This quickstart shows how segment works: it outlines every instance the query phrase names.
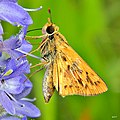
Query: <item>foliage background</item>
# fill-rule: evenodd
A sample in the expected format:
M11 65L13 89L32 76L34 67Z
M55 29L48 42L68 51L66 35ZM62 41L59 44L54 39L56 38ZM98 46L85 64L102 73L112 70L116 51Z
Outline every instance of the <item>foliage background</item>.
M40 118L35 120L110 120L114 119L120 120L120 103L119 105L120 97L120 39L120 0L55 0L57 1L49 0L19 0L19 4L27 8L35 8L41 5L44 7L41 11L33 12L29 12L34 22L34 24L29 27L29 29L40 28L46 23L49 16L48 11L47 13L48 8L51 8L52 14L52 18L53 22L60 27L60 31L67 39L69 43L88 64L103 78L106 83L108 87L108 91L106 93L96 96L92 97L74 96L70 96L63 98L59 96L57 92L55 92L49 103L45 104L42 93L42 81L44 74L45 70L41 71L33 76L31 79L34 85L32 93L29 97L36 97L37 99L35 103L40 109L42 114ZM8 26L4 23L5 30L10 32L5 33L5 39L12 33L16 33L17 29L13 26L6 27ZM34 49L38 47L41 40L34 40L29 42L33 43ZM40 62L34 58L28 57L30 61L33 65ZM35 31L28 34L29 35L42 35L41 31ZM40 52L34 53L39 56ZM32 72L36 70L31 70Z

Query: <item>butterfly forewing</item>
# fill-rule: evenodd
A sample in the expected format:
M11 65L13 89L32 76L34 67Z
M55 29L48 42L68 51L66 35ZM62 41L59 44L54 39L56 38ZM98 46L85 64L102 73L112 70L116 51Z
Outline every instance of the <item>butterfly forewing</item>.
M57 47L56 45L57 50L56 57L54 58L53 71L53 83L61 96L71 95L75 94L87 96L99 94L105 92L107 89L106 85L103 81L88 65L74 50L70 47L63 36L59 33L56 34L58 35L55 35L57 39L55 42L57 42ZM56 77L57 75L57 79Z

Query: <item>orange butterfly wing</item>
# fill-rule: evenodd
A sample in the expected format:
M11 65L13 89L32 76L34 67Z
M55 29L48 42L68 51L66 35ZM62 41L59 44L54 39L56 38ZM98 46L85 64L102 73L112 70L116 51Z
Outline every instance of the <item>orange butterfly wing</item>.
M92 95L96 95L104 92L107 91L107 87L105 83L103 81L88 65L72 48L68 45L64 37L60 34L60 33L56 35L57 44L56 46L57 51L56 55L54 59L53 66L53 83L55 87L61 96L72 95L74 94L79 95L88 96Z

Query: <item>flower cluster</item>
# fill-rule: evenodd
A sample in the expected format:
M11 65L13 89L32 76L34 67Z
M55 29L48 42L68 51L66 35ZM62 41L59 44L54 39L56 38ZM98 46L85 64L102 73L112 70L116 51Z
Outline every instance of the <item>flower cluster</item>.
M38 108L30 102L34 101L34 99L29 99L25 98L30 92L32 88L32 84L28 78L24 75L30 73L30 66L27 59L24 55L31 51L32 47L32 45L25 40L24 37L26 33L27 29L27 28L31 23L32 25L32 20L28 13L27 13L25 9L18 5L17 0L0 0L0 20L3 20L10 23L15 26L22 26L22 27L18 34L14 36L12 36L8 39L4 41L2 35L4 34L3 29L1 23L0 26L0 120L27 120L27 117L32 117L32 118L40 116L40 112ZM40 8L36 9L39 10Z

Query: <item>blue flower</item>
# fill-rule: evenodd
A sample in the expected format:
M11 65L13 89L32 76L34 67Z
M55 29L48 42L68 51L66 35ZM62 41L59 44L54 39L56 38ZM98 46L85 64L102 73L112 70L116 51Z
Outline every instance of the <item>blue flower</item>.
M29 54L30 56L37 57L28 53L32 50L32 45L29 43L24 39L26 34L27 29L30 24L32 24L32 20L28 13L25 11L35 11L41 9L41 7L36 9L27 9L22 7L18 5L17 0L0 0L0 20L3 20L10 23L15 26L22 26L21 30L20 31L16 36L12 35L9 39L3 40L2 35L3 33L4 35L3 29L1 23L0 24L0 120L27 120L27 117L31 117L33 118L38 117L40 116L40 112L38 108L30 102L34 101L26 98L25 97L31 92L32 86L32 82L31 84L30 80L24 75L30 73L30 66L26 57L25 54Z
M6 52L11 58L17 59L22 56L26 53L26 54L31 51L32 47L33 46L24 39L24 35L22 32L20 33L19 34L15 36L11 36L9 39L2 41L1 39L0 44L0 57L2 54L2 52Z
M26 30L25 26L24 28L22 28L18 35L14 36L12 36L8 39L3 41L2 39L0 42L0 57L1 57L3 52L7 53L9 57L17 60L17 59L21 58L22 60L26 60L26 56L24 56L24 54L27 55L34 57L38 59L40 59L40 58L31 54L28 53L32 50L32 45L24 39Z
M17 4L16 5L16 0L4 0L0 1L0 19L8 22L14 25L20 26L18 25L27 26L33 23L33 22L30 16L22 7Z
M15 119L16 120L27 120L27 117L35 118L40 116L41 114L39 110L36 106L31 103L32 100L33 102L33 100L25 98L19 99L18 101L18 99L14 97L14 98L9 96L11 100L12 101L7 102L9 101L6 102L5 100L5 104L7 104L11 110L13 106L14 110L14 113L10 113L6 112L6 110L0 106L0 110L2 111L0 118L0 120L11 120L9 119L13 120ZM4 95L6 94L1 94ZM13 117L14 119L12 119Z
M23 62L18 64L14 59L10 59L3 71L2 73L1 71L0 78L0 107L2 104L3 111L4 112L0 113L3 120L8 118L8 114L11 115L21 117L21 118L27 116L32 117L36 117L40 116L40 112L38 108L28 101L28 99L23 99L23 97L27 96L30 92L32 88L32 84L27 78L24 74L28 68L29 65L27 61L23 61ZM15 119L17 119L16 117Z
M28 88L32 88L32 84L31 83L24 74L25 72L26 74L26 70L28 72L29 65L27 61L24 61L18 64L14 59L12 59L7 63L6 67L4 67L0 75L0 91L6 91L7 93L16 94L20 94L26 87Z
M27 117L36 118L34 117L39 117L41 115L40 111L36 106L31 103L32 100L33 102L33 100L25 98L21 98L23 95L24 94L25 96L28 94L24 93L26 91L23 91L23 94L22 95L15 96L11 94L7 94L6 92L0 92L0 98L1 96L0 102L1 106L0 104L0 111L3 111L0 114L0 120L10 120L11 117L11 120L27 120ZM15 119L12 119L13 118Z
M11 24L15 26L20 26L20 25L25 27L26 25L26 29L30 24L34 23L33 22L30 16L27 11L36 11L41 9L43 7L39 6L41 7L34 9L26 9L17 4L17 0L0 0L0 20L3 20L10 23ZM3 29L1 25L0 23L0 38L3 33ZM1 41L1 37L0 39Z
M18 0L0 0L0 2L12 2L16 3Z
M9 116L5 116L0 119L1 120L26 120L28 119L23 119L22 117L22 119L17 117Z

